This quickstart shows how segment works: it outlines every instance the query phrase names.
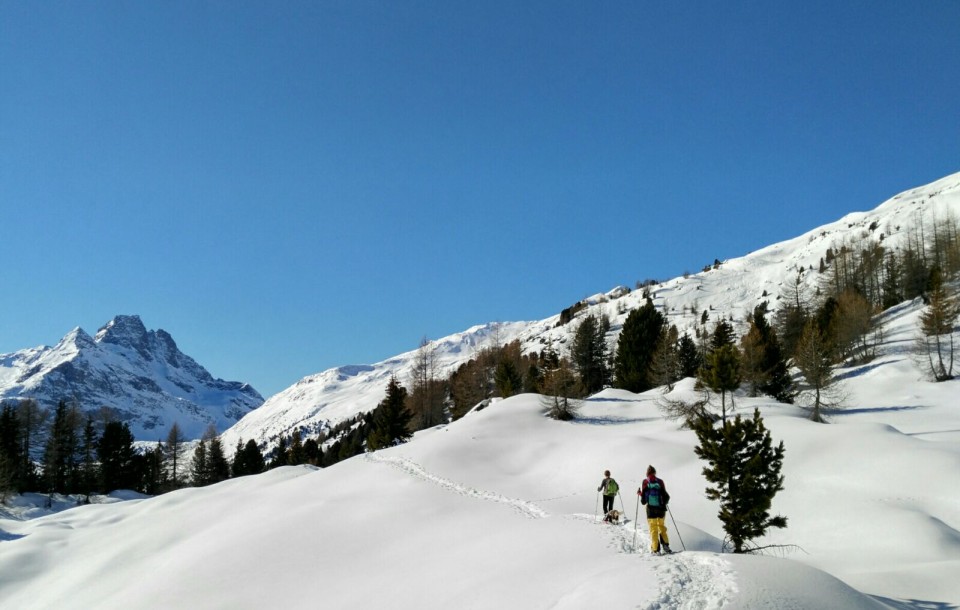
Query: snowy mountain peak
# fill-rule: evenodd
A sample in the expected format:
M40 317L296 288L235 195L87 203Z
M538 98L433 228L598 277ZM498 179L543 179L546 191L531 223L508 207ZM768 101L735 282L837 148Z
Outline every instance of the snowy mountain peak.
M92 337L79 327L72 330L52 348L43 347L0 356L0 398L34 398L46 406L51 406L64 399L76 400L82 409L93 411L105 406L113 408L119 417L128 423L136 438L157 440L175 421L187 437L199 437L211 423L221 431L264 402L262 396L247 383L218 380L188 355L181 352L170 334L162 330L148 331L138 315L120 315L109 321Z

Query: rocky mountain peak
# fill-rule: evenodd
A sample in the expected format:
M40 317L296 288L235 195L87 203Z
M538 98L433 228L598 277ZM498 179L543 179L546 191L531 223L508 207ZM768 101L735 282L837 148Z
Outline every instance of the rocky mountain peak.
M138 315L118 315L100 328L95 337L95 341L99 343L107 343L134 348L138 348L144 345L147 340L148 333L142 321Z

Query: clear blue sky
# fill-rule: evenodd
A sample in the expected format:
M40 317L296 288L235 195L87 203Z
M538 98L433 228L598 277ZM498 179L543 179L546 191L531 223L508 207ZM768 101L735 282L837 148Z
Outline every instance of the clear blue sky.
M646 278L664 279L792 237L855 210L870 209L898 192L960 170L960 1L672 2L317 1L309 2L0 2L0 353L54 342L76 325L92 333L116 314L140 314L149 329L163 328L215 376L249 382L267 396L332 365L374 362L416 347L422 336L436 338L488 321L545 318L587 295Z

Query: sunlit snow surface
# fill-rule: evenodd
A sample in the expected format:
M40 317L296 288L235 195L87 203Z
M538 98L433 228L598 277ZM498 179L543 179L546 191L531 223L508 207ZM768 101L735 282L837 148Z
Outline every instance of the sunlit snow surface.
M496 402L449 425L421 432L404 446L353 458L325 470L289 467L200 489L188 489L151 499L79 507L28 521L0 519L0 607L5 608L676 608L848 608L946 609L960 607L960 383L928 383L908 353L922 304L915 301L884 314L884 342L876 361L839 372L848 403L827 425L811 423L799 408L738 395L738 413L760 409L775 439L785 442L785 485L772 510L789 518L789 528L772 532L758 543L785 545L780 552L761 557L724 555L716 505L707 500L693 435L660 415L661 391L638 395L610 389L586 401L577 422L557 422L544 417L538 396L524 395ZM763 299L773 299L798 266L813 267L839 236L883 232L885 245L894 247L922 209L926 217L960 211L960 174L897 196L870 213L858 213L797 238L653 288L655 302L682 331L699 318L690 308L738 319ZM412 352L374 365L334 369L303 380L239 422L227 447L239 437L264 439L298 425L346 417L377 405L390 375L409 371ZM479 327L439 342L438 357L448 371L497 332L502 342L519 337L527 350L562 346L575 324L556 328L557 317L538 322ZM648 463L656 466L673 497L668 525L677 555L656 558L649 553L646 526L634 494ZM620 527L596 522L597 490L604 469L610 469L625 495L617 502L630 521ZM593 297L590 312L605 312L613 318L612 343L627 312L643 299L638 291L619 298ZM694 397L691 380L676 387L673 398Z
M451 608L950 608L960 603L960 404L960 381L937 384L922 381L916 367L897 348L911 335L918 307L890 315L884 354L868 366L842 371L849 407L826 425L809 422L798 408L740 396L736 408L745 415L759 406L774 437L786 443L785 486L773 509L789 518L789 529L773 532L761 543L792 545L767 557L743 557L720 553L722 536L716 505L706 500L692 433L661 417L658 390L641 396L609 389L584 402L579 421L561 423L544 417L538 396L524 395L497 402L452 424L419 433L407 445L353 458L325 470L289 467L200 489L188 489L151 499L81 507L30 521L0 520L0 607L21 608L260 608ZM656 465L671 494L673 548L687 551L667 557L650 556L645 520L633 521L638 509L634 493L648 464ZM624 493L617 503L631 520L620 527L596 522L597 490L604 469L610 469ZM691 381L677 386L672 397L693 396Z

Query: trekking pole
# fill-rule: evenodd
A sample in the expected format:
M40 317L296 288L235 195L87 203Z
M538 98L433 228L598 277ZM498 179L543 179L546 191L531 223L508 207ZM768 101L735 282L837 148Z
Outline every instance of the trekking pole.
M622 512L625 518L626 512L622 496L618 490L617 494L620 500L621 504Z
M638 494L637 500L637 504L635 514L635 521L634 519L635 526L634 531L633 544L634 552L636 552L637 523L640 499Z
M596 522L599 508L599 501L600 493L598 489L596 500L594 517L594 521Z
M680 540L682 548L685 552L685 546L680 535L679 529L668 505L667 504L667 509L669 513L674 524L675 529L677 533L678 539Z

